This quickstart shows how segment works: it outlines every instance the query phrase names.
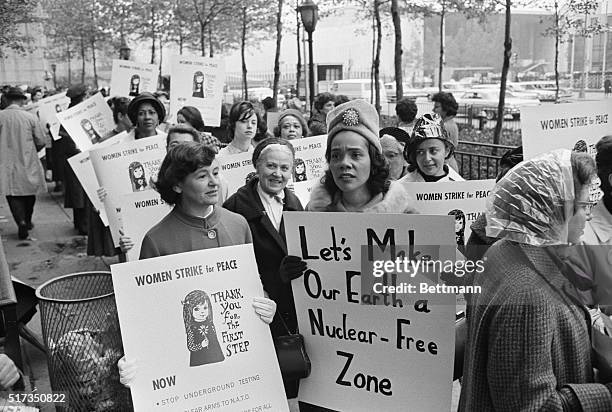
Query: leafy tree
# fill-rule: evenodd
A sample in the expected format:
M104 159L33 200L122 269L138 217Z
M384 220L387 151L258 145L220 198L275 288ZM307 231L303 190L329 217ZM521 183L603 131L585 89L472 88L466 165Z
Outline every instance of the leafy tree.
M19 28L20 24L31 22L35 20L34 14L39 0L2 0L0 3L0 58L4 56L6 49L10 49L25 53L27 44L31 38L20 33Z

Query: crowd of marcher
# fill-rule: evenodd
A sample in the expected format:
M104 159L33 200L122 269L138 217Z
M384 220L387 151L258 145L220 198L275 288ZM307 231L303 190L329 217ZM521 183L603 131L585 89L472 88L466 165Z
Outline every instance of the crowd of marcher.
M329 93L318 94L310 117L294 106L281 112L274 130L267 129L266 113L258 103L243 101L233 104L223 119L227 128L218 134L206 127L197 108L185 106L176 113L177 125L166 125L167 107L152 93L141 93L132 99L121 95L108 100L116 125L115 133L127 132L130 140L162 135L167 137L167 152L156 181L156 189L173 210L144 236L139 259L252 242L265 296L253 300L254 311L270 326L273 337L297 332L298 326L290 281L302 276L308 265L298 257L288 255L283 219L283 211L383 213L417 213L414 202L404 183L462 181L453 152L458 146L457 103L450 92L434 94L432 113L417 114L415 102L403 98L396 103L397 126L380 129L377 109L363 100L346 101ZM612 336L598 320L612 312L612 136L605 136L596 144L596 159L585 153L560 149L523 161L521 148L506 153L501 159L499 176L487 203L486 212L472 225L472 234L463 251L469 259L479 259L486 253L485 272L465 277L464 282L482 286L482 294L467 296L467 334L462 361L460 411L502 410L612 411L612 360L592 348L593 329ZM0 194L6 196L22 239L31 231L35 195L46 189L44 169L36 154L51 139L36 117L22 109L27 97L19 88L10 88L2 94L5 107L0 112ZM129 233L122 233L120 248L115 248L110 235L66 161L79 151L70 135L62 127L59 140L54 141L46 159L54 181L63 183L65 206L73 209L74 225L79 234L88 234L88 254L123 257L135 245ZM291 140L327 134L325 157L328 169L312 190L309 203L303 205L289 187L296 159ZM219 158L249 152L256 174L235 193L229 193L219 166ZM124 358L120 362L122 382L128 385L138 370L136 363ZM82 102L90 92L82 85L69 88L70 107ZM589 187L597 176L604 196L598 202L590 196ZM287 398L297 396L299 381L284 380ZM0 368L0 384L10 385L14 372L3 377ZM302 410L323 410L312 405L301 405ZM102 187L98 194L102 200L107 193Z

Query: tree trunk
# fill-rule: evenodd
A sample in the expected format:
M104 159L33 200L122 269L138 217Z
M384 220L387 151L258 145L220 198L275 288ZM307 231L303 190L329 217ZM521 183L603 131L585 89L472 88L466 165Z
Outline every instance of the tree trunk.
M403 96L403 82L402 59L402 37L401 22L399 12L398 0L391 0L391 10L395 36L394 66L396 87L396 101L399 101Z
M159 64L158 69L159 67L158 84L158 89L163 89L162 72L162 67L163 47L162 39L160 36L159 43Z
M96 48L95 39L92 35L91 39L92 59L93 70L94 76L94 84L96 88L97 90L99 86L98 83L97 67L96 58Z
M443 76L445 39L445 2L446 1L442 0L442 9L440 17L440 50L439 61L438 84L438 88L441 93L442 90L442 85L443 81L442 80Z
M374 0L374 13L376 25L376 50L374 62L374 78L375 100L375 108L379 114L381 110L380 91L380 84L379 80L381 44L382 40L382 31L380 15L380 0Z
M300 35L300 18L299 13L296 8L296 12L297 30L296 29L297 37L297 56L296 79L296 97L299 98L300 94L301 70L302 70L301 59ZM297 0L296 3L297 5Z
M276 45L274 65L273 92L273 103L274 107L278 107L277 105L278 89L280 78L280 58L282 35L282 16L283 0L278 0L278 6L276 24Z
M68 72L68 86L72 85L71 84L71 57L70 48L70 44L67 40L67 54Z
M152 38L151 55L151 59L150 64L154 64L155 62L155 50L156 46L155 41L156 37L155 28L155 8L151 6L151 34Z
M85 45L83 35L81 35L80 39L82 66L81 79L81 83L85 84L85 54L86 50L85 49Z
M242 74L243 92L244 100L248 100L247 69L245 55L246 38L247 26L247 13L246 6L242 6L242 21L241 44L241 54L242 70Z
M201 50L201 54L204 58L206 55L205 36L205 31L206 27L205 27L204 23L200 22L200 40Z
M554 6L555 10L555 59L554 63L555 81L555 102L558 102L559 98L559 73L558 68L559 46L560 35L559 30L559 17L558 2L555 0Z
M373 14L372 19L372 47L371 56L370 79L370 96L369 103L374 105L374 67L375 63L376 41L376 24L375 17Z
M209 48L209 57L212 58L213 58L213 41L212 30L212 26L213 25L209 24L208 29Z
M512 40L510 35L511 23L511 0L506 0L505 5L505 28L503 64L502 68L501 79L497 117L497 122L494 131L493 144L500 144L501 133L504 117L505 97L507 78L509 68L512 49ZM493 152L495 155L495 148Z

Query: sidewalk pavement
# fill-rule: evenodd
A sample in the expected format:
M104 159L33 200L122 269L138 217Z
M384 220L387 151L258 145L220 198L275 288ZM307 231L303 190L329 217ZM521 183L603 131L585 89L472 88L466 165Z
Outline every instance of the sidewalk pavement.
M35 288L47 281L56 277L76 272L109 270L109 265L117 262L117 258L98 258L86 256L87 237L78 235L72 224L72 209L63 209L63 194L50 192L54 184L49 184L49 192L37 196L33 219L34 227L28 240L19 240L17 236L17 228L4 197L0 197L0 235L8 263L11 275ZM36 391L43 394L51 392L46 356L23 338L21 343L26 381L26 391ZM39 311L27 326L39 336L42 342L42 331ZM52 404L35 405L43 411L54 411Z

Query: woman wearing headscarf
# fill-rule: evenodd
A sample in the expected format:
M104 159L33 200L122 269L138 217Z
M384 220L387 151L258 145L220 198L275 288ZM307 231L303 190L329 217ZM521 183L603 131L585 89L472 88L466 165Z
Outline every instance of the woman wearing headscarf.
M298 139L309 136L310 132L308 128L307 123L300 111L293 109L286 109L279 115L278 124L274 129L274 136L289 140Z
M427 182L460 181L464 180L454 169L449 167L447 162L451 157L455 148L439 118L436 115L426 114L416 121L410 141L405 147L404 156L409 165L408 172L399 182Z
M487 201L487 235L501 239L488 250L483 272L476 275L475 284L482 287L481 293L475 296L467 314L468 332L459 411L495 410L500 411L552 410L559 411L612 411L612 385L595 384L591 357L590 318L588 311L579 300L577 289L587 286L567 262L568 245L578 242L589 217L589 186L595 174L594 161L587 155L562 149L541 155L521 163L498 182Z
M277 305L277 315L271 326L272 337L297 333L297 320L291 285L280 280L279 269L282 259L288 254L282 218L283 211L302 211L303 208L298 198L287 187L293 171L294 149L286 139L278 138L270 138L265 140L255 148L252 161L258 175L241 188L224 203L223 207L241 215L247 220L252 234L256 260L264 289ZM297 397L297 381L284 381L287 398Z

